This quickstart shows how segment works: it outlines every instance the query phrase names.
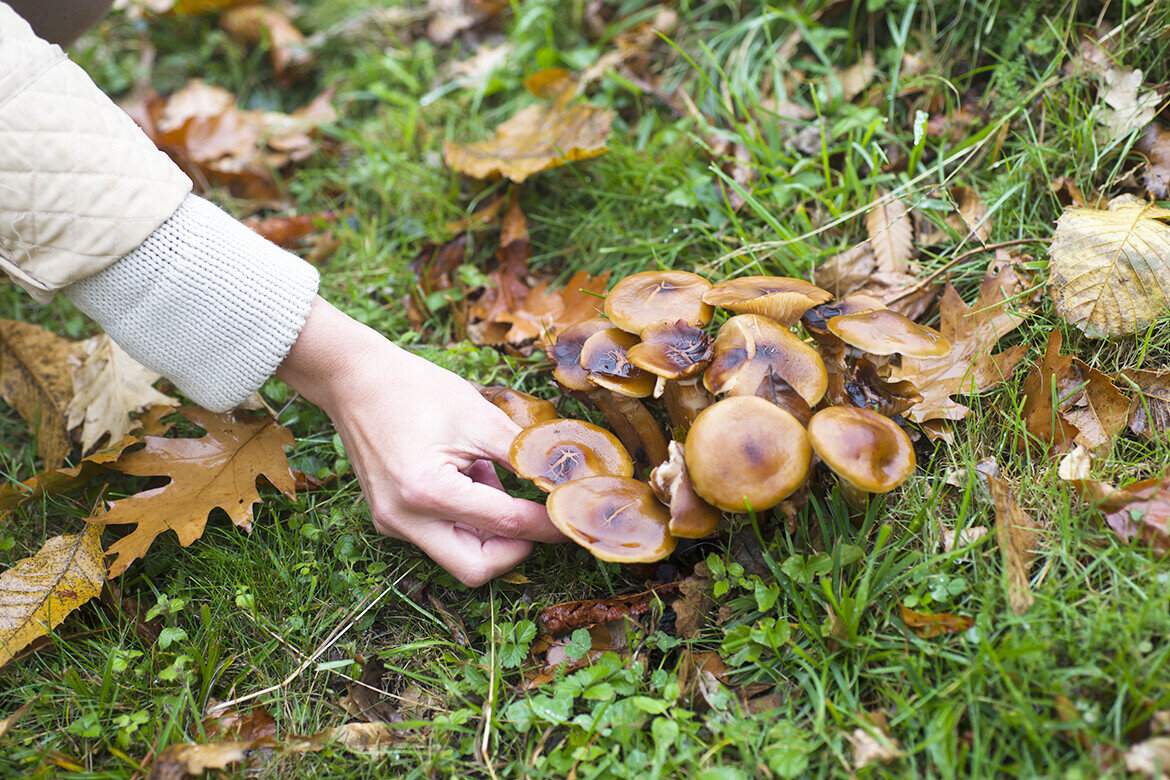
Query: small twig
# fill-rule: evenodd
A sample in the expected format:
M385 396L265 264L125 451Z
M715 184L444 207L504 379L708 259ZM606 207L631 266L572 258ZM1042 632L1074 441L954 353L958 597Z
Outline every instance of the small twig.
M1017 239L978 247L958 255L915 284L895 297L886 302L889 305L906 298L914 294L933 282L937 278L965 260L981 253L1018 245L1032 243L1049 243L1052 239L1044 238L1029 238L1027 239Z
M214 714L241 703L284 688L298 677L323 654L367 612L390 592L394 589L395 585L410 572L410 568L395 582L390 584L379 594L373 598L367 598L368 603L355 609L361 609L356 615L351 611L351 616L323 642L313 654L309 657L291 674L281 682L250 694L220 703L209 709L207 714Z
M489 774L493 780L497 780L489 750L493 707L496 685L496 667L495 663L496 649L496 625L494 599L495 586L493 581L489 595L490 613L490 622L489 690L483 712L483 735L479 750L480 755Z

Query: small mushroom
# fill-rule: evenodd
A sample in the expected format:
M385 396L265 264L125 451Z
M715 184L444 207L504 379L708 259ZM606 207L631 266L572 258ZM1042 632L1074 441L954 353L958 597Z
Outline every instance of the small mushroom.
M558 334L556 342L545 351L555 366L553 376L556 381L567 389L580 392L588 392L594 389L594 385L588 381L588 371L581 367L580 355L584 342L598 331L613 327L612 323L602 318L593 318L574 324Z
M650 486L659 500L670 508L669 532L672 536L686 538L702 538L710 535L717 529L721 516L720 511L703 500L694 490L686 467L683 445L676 441L671 441L668 446L669 458L652 471L649 481Z
M524 429L514 439L509 452L509 460L518 475L531 481L542 490L551 491L558 485L577 479L601 475L631 477L633 472L632 460L618 439L609 431L584 421L565 419L557 419L539 423Z
M833 298L832 294L809 282L797 278L766 276L751 276L728 280L717 284L703 296L703 302L742 314L756 314L768 317L788 328L798 322L806 311Z
M811 461L811 449L805 429L795 417L764 399L754 396L737 396L718 401L700 414L688 434L685 446L685 461L695 491L710 504L730 512L761 511L770 508L794 492L806 479Z
M827 375L824 363L817 351L803 342L787 329L770 319L759 315L746 314L732 317L723 324L714 342L714 355L704 375L704 384L713 394L749 395L754 394L768 372L775 372L791 385L811 407L823 397L827 384Z
M700 327L710 322L713 312L712 307L702 301L704 293L711 288L711 283L697 274L683 271L650 271L632 274L620 280L607 294L604 307L605 314L617 327L638 335L646 326L659 322L673 322L681 319L692 325Z
M559 486L548 496L547 509L553 524L564 534L587 549L596 557L605 561L631 563L656 561L665 558L675 549L677 541L668 531L670 515L666 507L657 501L649 486L631 478L599 476L575 480Z
M712 402L712 398L701 384L702 372L713 355L711 338L702 330L681 319L673 323L653 323L642 331L641 342L631 346L626 355L632 364L657 376L665 392L665 399L672 423L676 429L687 430L698 414Z
M863 505L866 494L887 492L897 487L915 470L915 456L909 437L898 425L888 418L873 411L845 406L832 406L817 412L810 421L808 428L809 439L817 455L841 478L843 490L848 500L855 505Z
M801 319L806 329L810 334L819 339L823 335L829 335L827 321L836 316L857 314L875 310L882 310L888 308L883 302L875 297L860 293L855 293L812 308L805 312Z
M483 387L480 392L483 397L505 412L522 429L540 422L559 418L555 405L551 402L504 386Z
M834 316L827 321L827 327L832 334L854 348L871 355L882 356L896 354L918 358L935 358L947 355L951 350L951 344L936 330L913 322L903 315L887 308L856 314Z

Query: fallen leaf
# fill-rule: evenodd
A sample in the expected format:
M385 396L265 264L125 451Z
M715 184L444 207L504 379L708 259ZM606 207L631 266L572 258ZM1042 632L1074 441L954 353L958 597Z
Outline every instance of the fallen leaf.
M1124 754L1125 766L1128 771L1138 773L1157 780L1166 780L1170 775L1170 737L1155 737L1131 746Z
M23 648L61 623L68 614L100 593L105 573L100 537L102 530L100 526L88 526L82 533L52 537L35 555L19 561L0 576L0 667L6 664Z
M1128 369L1121 373L1123 387L1127 385L1134 392L1129 412L1128 427L1134 433L1150 439L1162 439L1170 429L1170 371L1160 372L1137 369Z
M128 447L141 442L137 436L127 436L117 442L95 452L83 459L77 466L45 471L20 483L0 485L0 520L4 519L12 510L28 502L46 495L59 494L86 482L106 470L102 467L114 463Z
M243 220L243 224L268 240L286 249L297 249L301 247L305 239L321 229L325 225L336 221L340 217L337 211L323 211L317 213L283 216L275 216L262 219L253 217Z
M1084 447L1077 445L1062 457L1058 465L1058 475L1061 480L1073 482L1090 479L1092 460L1092 456Z
M1050 334L1045 354L1025 379L1021 391L1025 397L1022 413L1027 431L1044 445L1063 450L1075 443L1091 450L1109 446L1126 425L1129 416L1130 402L1112 383L1106 375L1073 356L1061 356L1062 335L1058 329ZM1016 444L1020 450L1026 446L1022 435Z
M1156 554L1164 555L1170 552L1170 472L1161 476L1133 483L1120 489L1092 479L1072 480L1073 484L1084 499L1095 504L1097 509L1103 513L1106 523L1123 542L1132 543L1135 539L1148 543Z
M253 747L263 744L276 745L277 729L275 720L266 707L260 704L244 714L232 708L224 710L215 710L213 701L209 701L207 709L216 713L203 719L204 731L210 739L221 740L225 737L230 737L233 742L247 742Z
M1109 140L1113 140L1145 127L1153 120L1160 102L1158 92L1143 87L1143 75L1141 70L1128 70L1111 67L1106 69L1101 77L1101 89L1099 95L1104 106L1098 114L1098 120L1103 125Z
M67 410L73 391L72 369L76 363L75 344L35 325L14 320L0 320L0 398L13 407L22 418L36 427L38 454L47 469L55 469L63 463L72 446L68 433Z
M880 712L865 713L864 720L869 721L869 726L856 728L848 737L853 750L853 769L857 770L869 765L890 763L904 755L899 742L890 735L888 719Z
M14 712L9 716L0 721L0 738L3 738L7 733L32 707L35 702L35 697L22 705Z
M398 723L404 721L395 705L383 694L376 690L384 687L383 679L386 673L386 666L378 656L373 656L361 662L360 684L350 684L347 688L347 696L341 700L341 707L350 715L372 723Z
M603 295L608 285L609 271L595 277L590 277L583 271L578 271L561 290L549 290L549 282L542 281L529 291L520 305L513 309L499 312L494 318L496 322L511 324L504 338L509 344L520 345L533 340L539 340L542 345L552 345L561 331L579 322L600 316L604 303Z
M670 604L676 613L675 628L676 635L684 639L695 639L708 621L714 605L712 597L713 579L705 562L700 562L695 565L693 573L679 583L679 597Z
M1030 584L1030 569L1035 556L1035 549L1040 540L1039 526L1017 504L1007 483L988 475L987 480L994 502L996 513L996 533L1007 577L1007 587L1010 607L1016 615L1024 615L1035 601Z
M949 553L956 549L975 544L987 534L988 530L985 526L974 526L956 530L952 529L944 530L941 535L942 549L944 553Z
M1009 311L1007 300L1019 291L1010 269L1004 268L996 275L987 275L981 285L979 297L973 306L967 306L948 282L940 303L940 332L952 345L952 351L945 357L924 359L904 357L901 365L891 373L893 381L910 381L919 391L923 399L905 413L913 421L920 424L934 420L961 420L967 416L969 408L950 399L952 395L984 392L1006 380L1028 351L1026 345L1017 345L997 354L991 353L999 339L1019 326L1029 313L1027 309Z
M974 618L946 613L921 613L910 609L903 605L899 605L900 616L904 624L918 636L925 639L932 638L945 634L961 633L972 627L974 623Z
M1050 182L1049 188L1054 194L1061 205L1065 207L1072 206L1079 207L1083 207L1087 201L1081 190L1076 184L1066 177L1060 177Z
M866 50L858 62L836 76L840 85L844 102L850 102L868 86L875 76L877 71L872 51Z
M877 266L877 260L870 242L866 240L857 245L833 255L818 264L814 270L814 280L817 285L838 297L842 297L857 290L866 283Z
M219 19L219 26L234 38L249 47L267 43L277 80L286 84L293 77L302 72L311 59L311 53L306 44L305 37L287 16L275 8L253 3L228 9Z
M222 507L234 524L250 532L254 504L261 502L256 486L257 477L264 476L273 486L291 498L295 490L295 481L284 450L294 445L292 434L271 418L231 414L215 414L199 408L183 408L180 413L207 433L198 439L170 439L147 436L145 448L122 456L112 467L122 472L139 476L169 476L168 484L112 502L108 511L89 520L97 524L136 524L136 530L112 544L106 554L117 555L108 575L113 578L122 574L132 561L144 555L156 536L169 529L175 531L182 546L188 546L202 535L210 510Z
M1151 122L1135 145L1135 149L1147 157L1147 169L1142 175L1143 183L1149 195L1155 199L1165 199L1170 192L1170 133L1162 125Z
M195 743L187 743L173 744L164 749L155 759L147 776L147 780L175 780L190 775L200 775L209 770L216 769L226 769L229 765L244 759L248 750L252 747L252 742L242 741L240 742L223 742L203 744Z
M353 752L369 752L385 750L408 741L407 735L394 730L386 723L374 723L354 722L321 731L310 739L322 746L333 742Z
M67 409L67 425L70 430L82 425L81 444L83 454L89 452L99 439L108 434L110 442L117 442L137 428L139 424L130 418L130 413L141 411L150 406L178 407L179 401L156 390L152 385L162 377L138 363L105 334L99 334L76 346L85 360L73 376L73 396Z
M1057 313L1066 321L1096 338L1112 338L1142 331L1167 314L1170 304L1166 291L1170 288L1170 228L1163 220L1170 216L1170 210L1148 203L1119 198L1111 201L1106 209L1066 208L1058 220L1050 248L1050 289Z
M615 112L585 103L569 104L562 100L550 105L535 105L524 108L497 128L492 139L476 143L458 144L448 140L444 142L444 156L448 165L457 172L479 179L502 176L519 183L535 173L557 167L570 162L595 157L607 151L605 144Z
M866 224L872 249L877 262L877 271L903 270L906 262L911 258L913 250L913 224L905 204L901 199L890 197L888 193L879 192L877 198L866 214Z
M964 239L974 236L980 243L986 243L990 235L990 228L988 224L988 218L989 210L979 195L972 187L959 186L951 189L950 194L956 205L956 211L945 219L947 224L957 231Z
M559 635L569 633L579 628L585 628L629 616L636 616L648 612L660 599L659 593L672 591L676 586L667 585L628 595L582 601L563 602L544 609L540 614L540 624L544 632L553 635Z

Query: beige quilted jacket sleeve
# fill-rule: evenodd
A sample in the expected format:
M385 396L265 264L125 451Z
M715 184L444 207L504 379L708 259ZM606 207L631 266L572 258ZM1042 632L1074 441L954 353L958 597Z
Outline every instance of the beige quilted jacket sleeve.
M103 270L139 246L160 225L173 215L191 190L191 182L91 80L60 48L36 37L27 23L6 4L0 2L0 268L42 303L48 302L57 290Z

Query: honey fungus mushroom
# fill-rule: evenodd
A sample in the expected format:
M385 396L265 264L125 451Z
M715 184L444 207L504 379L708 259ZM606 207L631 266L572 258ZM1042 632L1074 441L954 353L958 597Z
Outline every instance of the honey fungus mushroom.
M633 274L622 279L607 294L604 306L605 313L615 326L638 335L648 326L655 323L682 320L693 326L701 327L709 323L713 314L712 307L703 302L703 296L712 286L710 282L697 274L683 271L647 271Z
M570 481L595 476L611 476L632 477L633 463L628 453L612 433L590 423L578 420L558 419L536 424L521 431L512 442L508 459L518 475L531 481L542 490L551 491L557 486Z
M685 446L685 460L694 490L710 504L729 512L759 511L771 508L797 490L805 482L811 462L811 448L805 429L791 414L757 396L735 396L718 401L700 414L688 434Z
M842 341L854 348L871 355L883 356L897 354L918 358L935 358L947 355L951 350L951 344L936 330L916 323L899 313L888 309L880 309L861 313L835 316L826 321L829 331Z
M658 502L649 486L632 478L597 476L572 481L561 485L550 493L547 504L550 519L561 532L590 551L596 557L605 561L630 563L658 561L670 555L678 542L669 532L670 515L666 507Z
M831 406L817 412L809 422L808 435L813 448L817 454L842 481L847 497L853 501L864 500L865 493L886 493L900 485L914 472L916 464L913 448L907 434L889 418L869 410L843 406Z
M819 402L826 390L828 379L824 363L817 351L796 337L791 331L768 318L759 315L745 314L729 318L720 329L713 346L713 357L704 374L704 386L714 394L753 395L766 375L771 371L784 378L811 407Z
M631 363L656 376L664 391L665 400L672 424L678 429L687 430L701 411L708 406L713 400L701 383L703 369L708 365L713 354L711 338L702 330L680 319L672 323L653 323L642 331L640 342L629 348L627 356Z
M637 458L644 453L647 464L654 466L666 459L666 439L657 421L638 399L651 395L655 384L654 376L637 367L628 359L627 350L639 341L637 336L617 328L607 328L598 331L589 337L582 346L579 358L580 365L587 373L587 380L598 388L590 394L620 438Z
M832 294L809 282L797 278L769 276L751 276L727 280L714 285L703 297L703 302L742 314L757 314L765 316L786 327L796 324L807 310L832 299Z
M720 511L703 500L694 490L686 466L683 445L676 441L671 441L668 446L669 458L652 471L649 482L651 488L660 501L667 505L670 511L669 530L672 536L686 538L703 538L713 533L717 528L722 516Z
M483 397L505 412L511 420L523 429L537 423L559 418L555 405L551 402L504 386L483 387L480 392Z

